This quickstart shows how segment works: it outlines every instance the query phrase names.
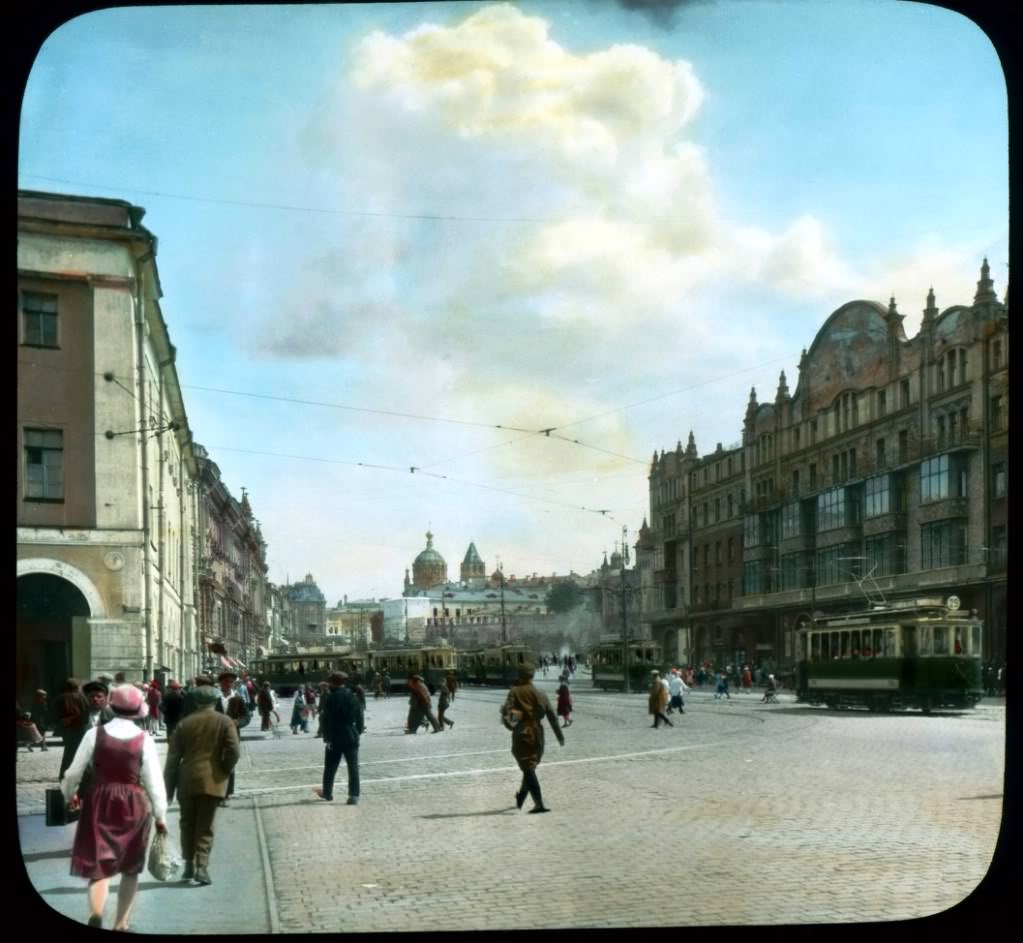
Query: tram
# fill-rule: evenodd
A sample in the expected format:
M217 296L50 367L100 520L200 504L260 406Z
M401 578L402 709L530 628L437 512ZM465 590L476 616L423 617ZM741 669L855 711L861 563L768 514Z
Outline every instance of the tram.
M528 663L535 667L537 661L535 653L527 646L519 644L508 644L498 647L485 649L477 656L477 674L482 677L480 683L487 685L506 686L514 685L518 680L518 673L521 666Z
M982 623L973 613L961 610L957 596L947 598L921 598L888 604L875 604L865 611L816 619L798 632L796 679L797 700L813 705L825 704L828 708L863 707L876 711L915 708L927 713L936 708L971 708L982 698Z
M276 694L281 697L291 697L298 688L306 686L316 686L327 679L332 672L342 671L350 675L365 673L367 666L365 656L342 650L321 649L292 653L267 655L253 660L249 664L250 672L260 684L264 681L269 681Z
M425 647L384 649L371 650L367 653L369 673L369 680L373 680L377 674L388 674L391 688L404 688L412 674L418 674L422 676L431 694L444 680L449 671L457 671L458 659L456 650L450 646L429 646Z
M628 655L628 671L631 691L637 691L649 688L651 671L662 669L662 650L659 644L648 639L631 640L626 644L620 639L602 641L589 652L593 686L601 689L625 690L626 651Z

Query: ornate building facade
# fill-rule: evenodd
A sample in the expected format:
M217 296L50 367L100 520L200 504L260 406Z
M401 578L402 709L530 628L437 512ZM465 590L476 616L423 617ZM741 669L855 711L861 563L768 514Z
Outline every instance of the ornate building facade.
M896 303L850 302L832 313L800 360L796 388L791 394L783 371L773 401L760 403L753 389L745 413L741 445L700 458L693 443L655 458L650 471L651 539L644 552L653 557L653 591L645 615L656 638L679 638L680 656L692 661L762 662L785 667L794 660L794 630L817 613L861 608L869 598L890 600L918 595L955 595L985 620L985 650L998 660L1005 653L1008 460L1008 300L998 301L985 259L973 303L939 310L930 291L918 334L907 339Z

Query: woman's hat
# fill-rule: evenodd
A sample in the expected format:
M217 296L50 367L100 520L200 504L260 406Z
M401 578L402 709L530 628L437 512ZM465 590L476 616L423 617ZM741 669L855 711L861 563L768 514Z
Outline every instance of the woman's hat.
M222 671L218 676L217 680L221 681L227 678L232 680L236 680L238 676L236 672L230 671Z
M148 716L148 708L141 691L131 685L121 685L114 688L110 694L108 703L110 707L117 716L127 719L141 719Z

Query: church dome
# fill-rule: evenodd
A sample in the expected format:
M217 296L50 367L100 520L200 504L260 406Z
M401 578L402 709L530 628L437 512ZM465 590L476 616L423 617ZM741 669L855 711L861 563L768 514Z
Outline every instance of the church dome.
M433 548L432 539L432 533L427 531L427 546L415 559L413 565L413 584L418 587L427 587L447 582L447 564L441 554Z

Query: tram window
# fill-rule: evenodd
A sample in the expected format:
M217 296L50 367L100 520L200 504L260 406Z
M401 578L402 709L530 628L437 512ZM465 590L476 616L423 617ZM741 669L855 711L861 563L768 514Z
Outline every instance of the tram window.
M931 654L931 626L919 626L918 649L917 654L921 656L927 656Z
M850 648L849 644L850 640L850 633L844 630L841 634L841 658L848 658L850 654Z
M811 637L811 659L816 662L821 660L821 635L818 633L814 633Z
M874 629L872 633L872 645L873 657L879 657L882 655L883 635L883 630L879 629Z
M851 632L851 651L850 653L851 657L856 658L860 657L861 652L860 639L860 633L858 629Z
M981 645L981 628L978 624L972 627L971 636L972 636L971 641L970 654L976 657L980 657L982 652Z
M966 653L966 648L963 637L963 631L960 627L955 628L955 633L953 649L953 653L957 655L961 655Z
M935 626L933 629L933 655L945 655L949 654L948 637L948 628L944 626Z

